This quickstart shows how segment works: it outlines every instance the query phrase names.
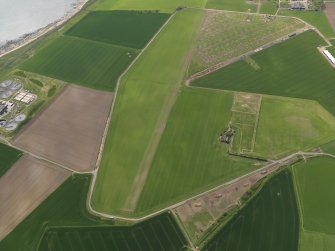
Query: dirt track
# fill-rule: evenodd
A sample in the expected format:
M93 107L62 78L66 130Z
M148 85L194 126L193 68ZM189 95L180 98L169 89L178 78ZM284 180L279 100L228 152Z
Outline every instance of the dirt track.
M90 171L95 169L97 159L105 127L113 97L111 93L97 91L73 85L68 85L64 90L52 103L49 107L38 116L13 140L13 144L27 151L58 163L80 172Z
M39 160L25 154L4 176L0 177L0 240L6 236L11 231L27 216L71 174L71 172L65 170L57 167L49 163Z
M326 7L325 11L324 11L328 19L328 20L332 27L335 33L335 3L326 3Z

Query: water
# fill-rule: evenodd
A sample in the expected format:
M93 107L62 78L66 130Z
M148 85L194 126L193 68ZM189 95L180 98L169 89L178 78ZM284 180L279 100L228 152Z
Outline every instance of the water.
M73 4L77 3L80 0L0 0L0 45L9 40L14 40L27 33L33 32L61 18L69 11L73 8Z

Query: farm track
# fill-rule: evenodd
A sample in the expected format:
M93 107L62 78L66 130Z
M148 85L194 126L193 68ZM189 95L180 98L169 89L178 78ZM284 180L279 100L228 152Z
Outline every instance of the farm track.
M60 168L68 170L74 173L83 174L93 174L93 179L89 191L87 202L88 211L94 215L106 218L119 220L123 220L131 222L137 222L145 220L166 211L171 210L187 202L195 199L212 192L225 186L237 183L242 179L254 175L256 173L261 172L278 165L278 169L289 164L294 159L301 157L312 158L312 157L325 156L335 158L335 155L325 153L307 152L300 151L278 160L269 160L269 164L257 170L244 175L225 183L192 197L142 217L134 218L118 216L96 211L92 208L91 203L92 196L98 172L104 145L112 116L115 102L121 80L124 76L146 50L152 42L160 33L174 16L176 14L172 14L170 18L166 22L155 35L142 50L135 59L128 67L118 79L115 92L115 98L112 104L110 114L107 121L101 146L96 164L97 167L94 171L82 172L74 170L68 166L57 163L49 159L34 154L24 149L22 149L12 145L6 138L0 138L1 141L3 141L10 146L19 150L33 157L53 164ZM307 28L315 30L328 44L331 44L329 40L316 28L308 23L299 18L291 17L297 19L306 24ZM228 11L226 12L240 13L244 13L246 12ZM274 41L267 46L269 47L275 44ZM249 13L252 15L261 15L257 13ZM185 81L188 85L189 80ZM199 9L198 7L193 9Z

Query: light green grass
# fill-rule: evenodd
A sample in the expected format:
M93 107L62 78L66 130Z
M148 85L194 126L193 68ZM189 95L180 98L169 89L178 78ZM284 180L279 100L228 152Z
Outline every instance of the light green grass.
M293 16L301 19L314 26L318 29L319 29L321 33L327 37L335 37L335 33L330 25L326 16L323 11L304 11L284 10L280 10L278 14L280 15L289 16Z
M212 66L256 49L266 44L304 27L304 23L293 18L279 17L266 18L262 15L251 15L238 13L211 11L206 12L205 20L202 24L201 29L197 38L193 56L189 71L190 74L203 70Z
M246 1L248 0L208 0L206 6L206 8L211 9L218 9L234 11L248 12L248 11L250 8L251 12L256 12L257 6L256 4L251 4Z
M112 1L108 0L97 0L96 4L93 5L93 9L100 10L113 10L111 9L120 10L159 10L160 12L171 13L175 11L178 6L196 7L199 8L204 7L207 0L116 0Z
M249 161L245 159L233 157L227 154L227 145L219 142L219 135L228 125L231 114L232 94L219 91L193 89L183 89L172 111L159 145L143 191L136 209L138 213L145 212L153 208L157 208L169 204L193 195L210 187L232 179L251 171L257 169L254 161Z
M36 54L21 65L22 69L68 82L102 90L113 91L118 78L137 55L137 51L130 48L118 47L107 44L71 37L61 36L46 47L40 50Z
M297 189L298 198L299 198L302 216L303 228L309 231L318 232L328 234L335 234L335 223L334 219L335 205L334 188L335 166L335 159L328 157L320 157L309 160L306 162L301 162L293 166L293 170Z
M316 100L335 116L335 101L334 97L335 87L334 83L335 75L335 70L318 50L317 46L326 44L319 35L312 31L307 31L302 34L269 48L255 54L251 58L258 64L261 69L256 70L244 61L239 61L196 80L192 82L192 85L229 90L256 93L268 94L280 96L285 96Z
M262 4L261 5L260 13L269 14L275 14L278 8L278 0L260 0Z
M119 213L131 190L133 182L150 141L155 135L157 126L165 105L179 86L186 71L188 53L195 37L203 12L199 10L186 10L176 14L122 80L116 101L110 128L108 134L93 196L93 206L99 211Z
M299 251L331 251L335 250L335 235L329 235L321 233L313 232L302 230L300 234L299 249Z
M290 99L271 97L263 97L260 115L257 129L254 153L258 156L273 158L278 158L284 155L295 152L299 150L307 150L321 145L334 139L335 135L335 118L330 114L317 103L313 101L294 99Z

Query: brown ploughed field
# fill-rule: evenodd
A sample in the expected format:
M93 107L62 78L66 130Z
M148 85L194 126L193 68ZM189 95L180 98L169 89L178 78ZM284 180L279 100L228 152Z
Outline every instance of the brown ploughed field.
M335 32L335 2L333 3L326 3L326 6L325 13L328 19L328 20L332 27Z
M72 85L68 85L58 97L38 116L19 133L13 140L13 144L32 153L43 157L77 171L82 172L91 171L95 169L98 156L103 135L113 98L113 94Z

